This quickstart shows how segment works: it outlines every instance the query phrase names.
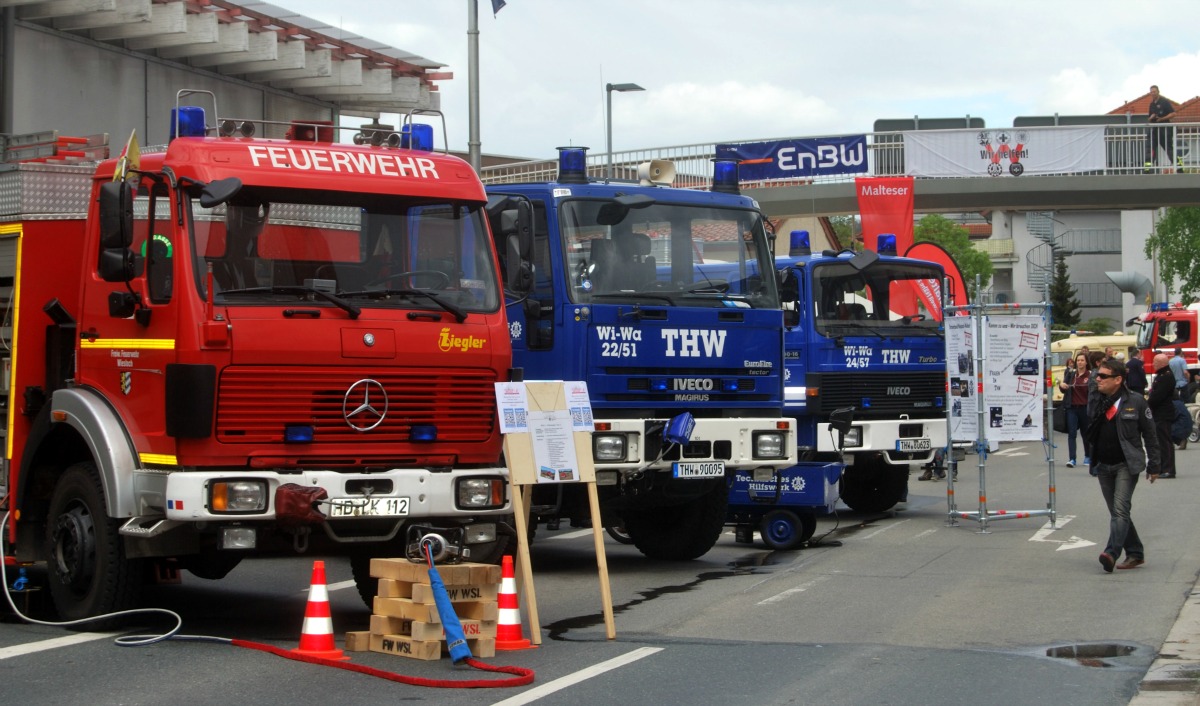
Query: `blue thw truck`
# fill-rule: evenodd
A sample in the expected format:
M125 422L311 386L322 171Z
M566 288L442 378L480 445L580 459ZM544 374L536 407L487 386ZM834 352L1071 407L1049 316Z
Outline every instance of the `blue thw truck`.
M717 161L712 191L671 188L674 166L658 160L638 167L638 180L590 180L583 148L561 150L556 180L533 183L491 183L487 187L491 225L502 258L514 361L528 379L586 380L595 419L593 450L602 519L606 526L622 526L635 547L652 559L692 559L711 549L726 522L729 477L741 470L767 475L796 464L797 442L793 421L783 414L783 314L765 219L753 200L738 193L736 163ZM562 518L584 527L590 520L582 486L535 486L531 528L540 520L555 528ZM666 433L670 422L686 412L694 423L687 437Z
M831 512L837 497L855 512L885 511L906 498L910 466L932 463L936 451L946 446L946 415L951 399L947 384L940 292L945 270L936 263L895 256L895 242L882 235L876 251L811 253L806 230L791 233L788 256L778 255L787 325L785 336L786 414L796 420L799 459L814 462L788 472L817 500L811 507L816 512ZM854 418L844 436L845 471L838 476L838 467L828 464L839 457L831 413L852 407Z

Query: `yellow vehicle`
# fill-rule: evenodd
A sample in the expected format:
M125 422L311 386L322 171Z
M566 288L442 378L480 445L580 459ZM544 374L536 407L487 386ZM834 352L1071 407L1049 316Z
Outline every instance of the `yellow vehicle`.
M1052 400L1056 401L1062 398L1062 394L1057 385L1062 380L1066 367L1071 364L1077 354L1086 346L1090 352L1102 352L1111 345L1118 358L1128 362L1131 355L1137 355L1136 335L1115 332L1110 335L1072 335L1051 343Z

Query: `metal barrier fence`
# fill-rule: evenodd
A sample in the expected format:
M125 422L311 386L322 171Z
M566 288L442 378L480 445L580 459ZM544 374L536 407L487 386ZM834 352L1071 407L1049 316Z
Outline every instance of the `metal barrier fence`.
M1142 173L1172 173L1178 169L1188 172L1200 172L1200 122L1167 125L1174 147L1175 165L1146 166L1146 152L1149 130L1146 125L1105 125L1104 129L1106 164L1104 169L1055 176L1100 175L1122 175ZM685 188L708 188L711 184L712 164L716 142L613 152L613 178L617 180L636 180L637 165L652 159L671 160L677 171L674 186ZM905 176L904 132L867 133L868 171L864 174L821 176L807 178L740 183L743 189L791 186L812 183L830 183L851 181L857 176ZM509 183L521 181L553 181L557 173L557 157L551 159L533 160L486 167L481 170L481 179L488 184ZM602 180L607 162L606 153L598 152L587 156L587 172L590 177ZM763 142L802 139L791 137L739 141L744 142ZM1061 128L1046 127L1038 129L1053 130ZM1073 131L1079 127L1062 127ZM1024 178L1036 178L1035 174Z

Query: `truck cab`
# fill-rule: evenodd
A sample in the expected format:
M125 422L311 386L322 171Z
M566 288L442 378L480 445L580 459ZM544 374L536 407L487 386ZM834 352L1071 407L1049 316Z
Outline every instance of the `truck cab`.
M660 558L695 558L713 546L724 522L728 474L738 469L770 471L795 463L795 439L790 422L782 417L782 313L764 218L752 200L735 193L669 188L670 180L651 177L669 171L662 163L645 165L641 182L588 179L582 154L564 149L556 182L488 184L489 206L506 276L510 330L515 361L528 379L585 380L597 424L592 446L605 524L621 524L644 554ZM582 521L578 499L556 493L534 496L543 518L554 523L560 516ZM675 442L663 438L670 421L685 412L695 421L689 439Z

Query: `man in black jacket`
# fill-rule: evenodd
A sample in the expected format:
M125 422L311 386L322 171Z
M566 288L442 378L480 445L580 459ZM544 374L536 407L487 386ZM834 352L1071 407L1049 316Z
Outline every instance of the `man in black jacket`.
M1171 429L1175 412L1173 402L1175 398L1175 378L1169 367L1169 357L1164 353L1158 353L1153 360L1155 375L1146 401L1154 417L1161 460L1161 478L1176 478L1175 447L1171 439Z
M1159 452L1154 421L1145 399L1125 388L1126 367L1121 360L1109 360L1102 363L1094 374L1100 399L1094 417L1088 422L1092 445L1092 471L1097 476L1110 516L1110 532L1106 548L1098 558L1105 571L1135 569L1145 563L1144 548L1131 517L1131 499L1140 475L1144 470L1151 484L1159 476ZM1119 565L1115 564L1123 552L1126 560Z
M1145 396L1148 382L1144 367L1144 363L1139 354L1135 352L1131 354L1130 358L1127 364L1127 379L1126 386L1131 390Z

